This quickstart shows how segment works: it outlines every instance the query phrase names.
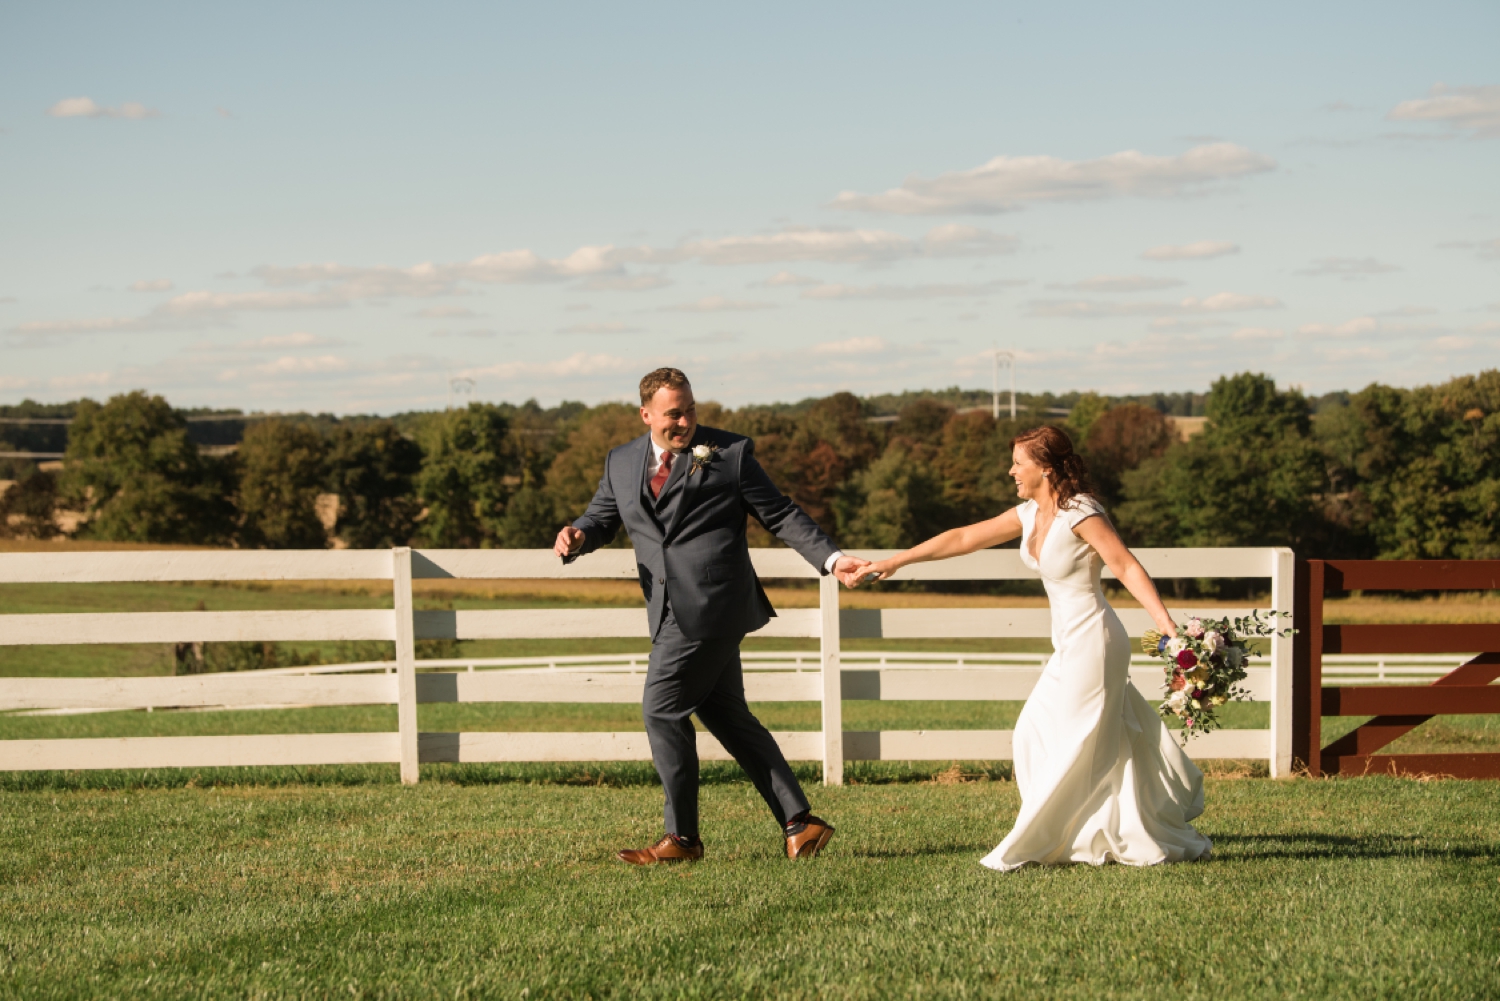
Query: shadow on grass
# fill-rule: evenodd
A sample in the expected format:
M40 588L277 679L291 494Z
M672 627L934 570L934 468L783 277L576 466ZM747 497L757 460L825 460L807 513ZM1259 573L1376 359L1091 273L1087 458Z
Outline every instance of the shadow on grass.
M1391 835L1356 836L1308 833L1294 834L1217 834L1213 836L1214 860L1222 862L1273 859L1357 859L1426 858L1445 860L1478 860L1500 857L1500 845L1473 844L1459 845L1448 843L1436 845L1423 838Z

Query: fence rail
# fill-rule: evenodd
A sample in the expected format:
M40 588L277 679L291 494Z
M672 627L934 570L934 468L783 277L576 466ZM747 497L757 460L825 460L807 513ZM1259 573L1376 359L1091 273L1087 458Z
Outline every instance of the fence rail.
M419 733L415 709L420 702L639 702L644 657L604 664L605 658L551 658L529 671L510 658L507 670L473 670L480 660L415 661L415 639L647 637L646 617L640 609L414 611L413 579L637 579L638 569L629 551L604 550L564 568L549 551L398 550L384 551L0 554L0 583L70 583L144 581L387 580L392 585L393 609L159 613L21 614L0 616L0 644L392 639L397 652L393 662L210 675L146 678L23 678L0 681L0 710L249 707L396 704L399 728L389 733L0 741L0 770L398 762L404 782L416 782L419 763L442 761L581 761L650 759L644 733ZM824 576L817 608L785 610L756 636L817 638L818 654L747 654L746 693L751 700L821 702L821 730L775 733L788 759L822 761L825 782L840 784L845 760L1004 759L1011 757L1011 731L843 731L843 700L1023 700L1041 672L1037 655L843 654L841 638L1037 638L1051 636L1046 609L839 609L838 583ZM1290 643L1272 638L1268 666L1253 668L1248 685L1255 699L1271 703L1271 729L1219 731L1193 740L1195 757L1268 758L1273 776L1289 772L1291 751ZM1285 549L1179 549L1136 552L1155 578L1250 577L1270 580L1273 607L1290 606L1293 556ZM920 580L1034 580L1015 551L992 550L953 560L912 566L906 576ZM817 572L789 550L754 550L751 557L761 578L818 578ZM1133 681L1150 697L1161 683L1160 670L1147 662L1132 668ZM1143 611L1127 609L1119 614L1136 636L1150 624ZM710 735L702 734L699 754L709 761L728 757ZM1177 614L1243 615L1251 608L1181 609Z

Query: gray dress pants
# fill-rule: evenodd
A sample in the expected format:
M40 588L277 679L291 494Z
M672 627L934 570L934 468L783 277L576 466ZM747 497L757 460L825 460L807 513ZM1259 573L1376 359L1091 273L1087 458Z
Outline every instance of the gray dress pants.
M805 795L777 743L750 710L745 698L739 648L742 636L692 640L682 634L668 606L651 651L643 700L643 716L655 766L665 791L664 830L690 839L699 836L699 765L695 729L689 717L694 713L746 772L780 824L809 808Z

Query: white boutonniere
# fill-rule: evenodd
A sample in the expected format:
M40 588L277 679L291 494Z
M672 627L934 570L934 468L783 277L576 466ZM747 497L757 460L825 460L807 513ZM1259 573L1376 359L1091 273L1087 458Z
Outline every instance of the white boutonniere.
M689 476L718 460L720 450L718 446L707 444L701 444L693 447L691 451L692 463L689 472Z

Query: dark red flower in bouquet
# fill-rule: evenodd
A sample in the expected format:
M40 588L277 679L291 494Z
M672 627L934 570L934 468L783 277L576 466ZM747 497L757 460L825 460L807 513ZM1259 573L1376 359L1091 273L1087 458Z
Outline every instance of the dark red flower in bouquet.
M1176 654L1176 662L1181 670L1188 671L1193 669L1197 665L1198 661L1196 656L1193 651L1185 649Z
M1169 686L1171 691L1180 691L1186 687L1186 679L1180 670L1174 670Z
M1199 699L1203 698L1204 694L1202 689L1195 688L1191 693L1191 697L1194 699Z

